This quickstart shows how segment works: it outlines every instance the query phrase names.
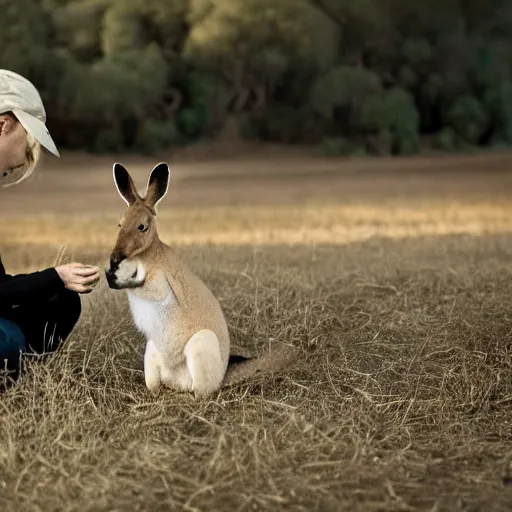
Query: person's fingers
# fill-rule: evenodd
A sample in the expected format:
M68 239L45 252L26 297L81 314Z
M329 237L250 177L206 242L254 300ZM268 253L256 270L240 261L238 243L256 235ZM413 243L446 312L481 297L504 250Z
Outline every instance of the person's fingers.
M94 276L85 277L81 277L77 279L77 282L82 285L88 285L97 282L99 279L99 275L96 276L92 275Z
M99 269L98 267L94 267L90 266L92 267L77 267L73 268L73 273L78 276L82 276L87 277L85 276L99 275Z
M99 275L85 276L76 276L75 274L71 280L71 282L78 284L88 284L96 282L99 280Z
M86 294L91 292L92 290L92 288L91 287L79 284L75 284L69 287L70 290L80 294Z
M87 281L87 279L86 277L76 276L74 275L72 280L71 281L71 285L77 287L86 285Z
M74 270L89 270L94 269L98 271L99 269L99 267L95 265L89 265L78 263L73 263L68 266L70 267Z

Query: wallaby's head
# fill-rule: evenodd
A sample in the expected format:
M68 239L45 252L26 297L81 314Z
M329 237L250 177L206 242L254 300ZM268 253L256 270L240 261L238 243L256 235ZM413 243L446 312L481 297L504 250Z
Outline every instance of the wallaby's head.
M121 218L119 224L119 231L116 243L110 257L110 267L106 272L107 281L110 287L116 289L137 287L143 285L146 277L146 271L140 260L141 256L159 241L155 220L156 214L155 207L167 193L170 175L167 163L159 163L152 171L148 182L146 194L144 198L139 195L132 179L125 167L116 162L113 169L114 181L119 193L128 206Z

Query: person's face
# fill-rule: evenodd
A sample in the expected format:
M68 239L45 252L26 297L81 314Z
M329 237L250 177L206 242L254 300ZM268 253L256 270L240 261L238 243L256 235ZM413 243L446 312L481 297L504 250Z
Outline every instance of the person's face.
M9 176L15 175L22 169L26 162L27 157L26 153L27 143L27 133L19 121L13 116L9 114L0 114L0 182L9 181Z

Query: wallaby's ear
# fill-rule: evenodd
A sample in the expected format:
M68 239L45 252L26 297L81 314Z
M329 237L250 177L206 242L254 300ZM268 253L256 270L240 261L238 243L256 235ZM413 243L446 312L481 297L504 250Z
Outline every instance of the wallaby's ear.
M154 208L166 194L168 190L170 175L169 166L165 163L161 163L154 167L148 180L147 193L145 199L146 204L152 208Z
M120 195L127 204L129 206L135 202L139 197L132 179L125 167L119 163L115 163L113 167L113 171L114 181L116 185L118 191Z

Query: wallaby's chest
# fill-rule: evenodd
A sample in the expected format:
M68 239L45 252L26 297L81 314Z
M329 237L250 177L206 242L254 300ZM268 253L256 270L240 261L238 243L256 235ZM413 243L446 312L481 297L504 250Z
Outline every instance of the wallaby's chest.
M137 327L147 338L156 341L161 337L166 326L170 320L173 303L173 295L171 291L166 298L160 301L155 301L140 297L132 293L128 293L130 307L134 322Z

